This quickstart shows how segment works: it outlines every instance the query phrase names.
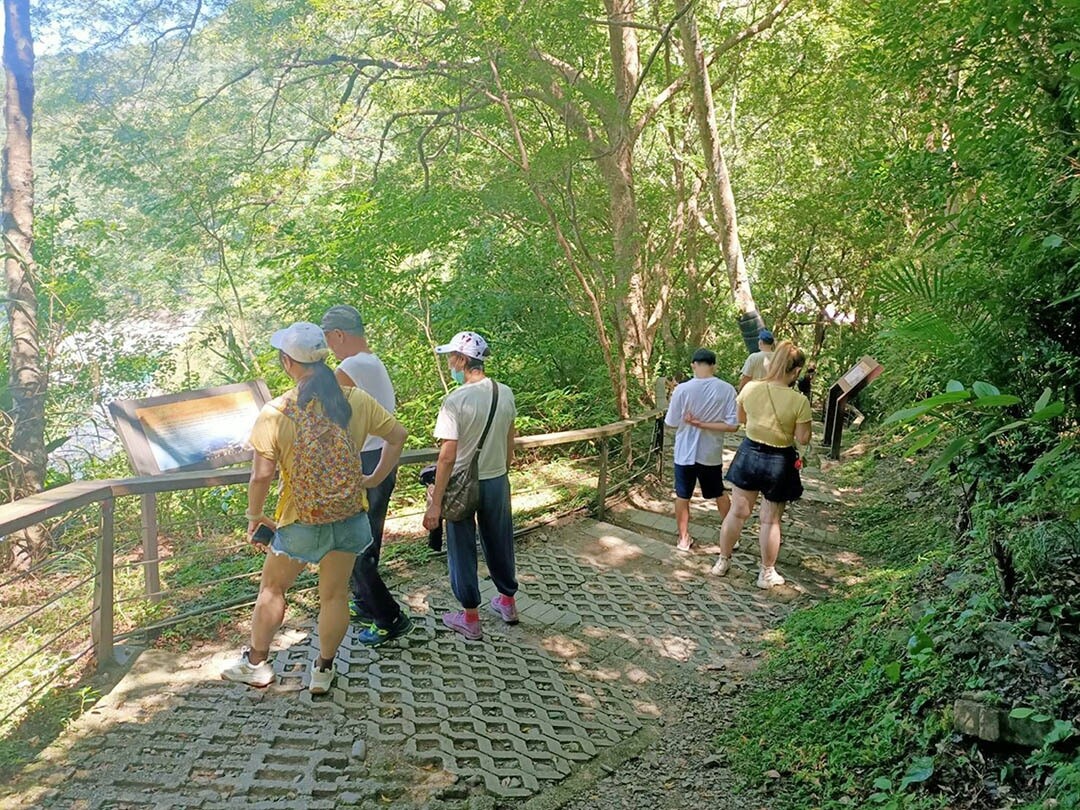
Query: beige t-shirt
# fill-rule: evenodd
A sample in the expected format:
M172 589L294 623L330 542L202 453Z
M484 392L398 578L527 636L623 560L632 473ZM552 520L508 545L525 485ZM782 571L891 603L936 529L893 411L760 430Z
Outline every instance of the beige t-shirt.
M280 472L279 492L275 520L278 526L298 522L298 514L293 501L290 477L293 466L296 423L282 412L286 402L296 398L298 391L294 388L263 406L252 430L250 443L258 454L275 461ZM357 388L343 386L342 390L352 409L352 416L348 425L349 434L359 453L369 435L387 438L397 424L397 420L370 395ZM367 508L366 493L363 507Z
M436 439L458 441L457 452L453 472L457 473L467 468L477 447L490 411L492 399L492 381L486 377L481 380L463 385L452 391L445 398L437 418L434 433ZM509 431L516 417L516 405L512 390L507 386L498 382L498 399L494 417L478 460L478 474L480 481L496 478L507 473L507 442Z
M737 397L737 402L742 405L747 417L746 434L751 440L776 447L789 447L794 445L795 424L811 422L812 416L810 404L807 398L799 392L787 386L760 381L752 381L747 383Z
M773 352L771 351L758 351L749 355L744 364L741 371L741 376L748 377L752 380L760 380L764 378L768 371Z

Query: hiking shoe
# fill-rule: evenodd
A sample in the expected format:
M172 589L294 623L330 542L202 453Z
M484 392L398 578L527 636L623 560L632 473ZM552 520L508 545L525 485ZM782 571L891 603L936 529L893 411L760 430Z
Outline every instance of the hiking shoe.
M501 594L492 598L490 603L491 607L503 620L506 624L516 624L519 620L515 599Z
M275 681L275 674L272 666L267 660L256 664L251 664L249 660L250 648L244 646L238 659L220 672L221 678L226 680L243 683L257 687L266 687Z
M398 616L388 628L381 628L373 622L359 634L358 641L365 646L377 646L409 634L414 629L415 625L409 616L404 610L400 610Z
M445 626L460 634L467 639L472 640L478 640L482 639L482 631L480 621L471 622L467 621L464 611L443 613L442 620Z
M715 576L722 576L726 575L730 568L731 564L731 560L729 557L719 556L718 560L711 569L710 573Z
M778 573L774 567L762 567L756 582L758 588L766 589L785 584L785 578Z
M312 661L310 667L310 677L309 690L312 694L319 695L326 694L330 689L337 670L332 663L330 668L325 670L320 669L317 665L317 661Z
M365 625L369 625L374 622L374 618L370 613L367 607L355 598L350 604L350 620L358 624Z

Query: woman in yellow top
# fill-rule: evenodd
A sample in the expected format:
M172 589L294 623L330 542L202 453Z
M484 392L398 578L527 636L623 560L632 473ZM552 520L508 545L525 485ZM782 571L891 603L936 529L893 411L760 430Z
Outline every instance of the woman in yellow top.
M275 333L270 340L285 371L298 385L263 407L253 428L250 440L254 450L248 494L248 536L266 555L252 621L250 646L220 674L225 679L264 687L275 681L274 669L268 660L270 644L285 615L285 593L308 564L318 565L319 615L317 620L320 655L311 665L309 688L314 695L328 692L334 676L334 656L348 628L348 584L358 554L363 572L361 579L376 621L360 634L358 641L371 646L409 632L414 627L409 615L397 604L378 575L376 559L371 555L372 537L364 493L357 490L377 486L397 465L407 434L403 426L368 394L353 387L342 388L325 362L329 350L321 327L302 321ZM346 454L355 448L357 456L369 433L386 440L379 463L371 475L364 476L357 462L358 487L349 486L348 510L358 509L354 514L329 522L302 523L299 518L307 505L296 501L298 464L311 462L309 469L320 470L314 442L306 447L298 446L300 411L313 409L320 425L333 422L347 433L347 440L337 445ZM276 471L281 470L280 492L274 521L262 512ZM262 542L256 533L262 525L271 530Z
M712 570L713 575L724 576L730 568L732 552L746 520L750 516L760 494L764 496L760 511L760 542L761 564L756 586L767 590L786 581L775 569L781 538L780 523L786 504L801 497L803 489L796 463L798 456L794 443L808 444L811 436L811 407L806 397L792 388L805 365L805 354L789 341L784 341L774 351L765 379L746 383L736 398L738 420L746 426L746 435L725 478L732 484L731 507L723 522L720 534L721 553Z

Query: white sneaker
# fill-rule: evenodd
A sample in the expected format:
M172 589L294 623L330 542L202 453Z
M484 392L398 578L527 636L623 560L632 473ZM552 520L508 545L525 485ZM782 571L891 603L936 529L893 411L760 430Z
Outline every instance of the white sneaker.
M774 567L763 567L760 570L756 585L762 589L769 589L773 587L785 584L785 578L778 573Z
M223 679L246 684L257 687L264 687L274 682L275 674L272 665L265 660L257 664L251 664L249 660L250 648L245 647L237 660L222 670L221 675Z
M729 571L731 564L730 558L721 555L710 571L711 574L715 576L724 576Z
M329 691L336 672L335 666L332 664L330 668L326 670L320 670L317 665L317 661L312 661L310 667L310 680L309 689L312 694L320 695L325 694Z

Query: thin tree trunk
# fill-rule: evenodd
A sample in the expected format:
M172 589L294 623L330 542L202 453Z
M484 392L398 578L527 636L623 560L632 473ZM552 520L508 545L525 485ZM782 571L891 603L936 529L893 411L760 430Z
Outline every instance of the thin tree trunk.
M715 109L706 61L692 6L693 0L675 0L681 37L690 80L694 114L704 155L713 217L719 229L720 245L727 269L734 302L740 315L756 311L738 233L736 203L718 133Z
M33 213L34 195L32 153L33 80L34 56L30 22L29 0L3 0L5 19L4 47L6 140L2 156L3 231L7 288L7 310L11 341L9 385L13 402L13 424L11 448L13 458L12 495L20 497L42 491L45 473L44 416L45 379L42 368L38 331L33 252ZM11 538L15 566L27 568L45 535L40 529Z

